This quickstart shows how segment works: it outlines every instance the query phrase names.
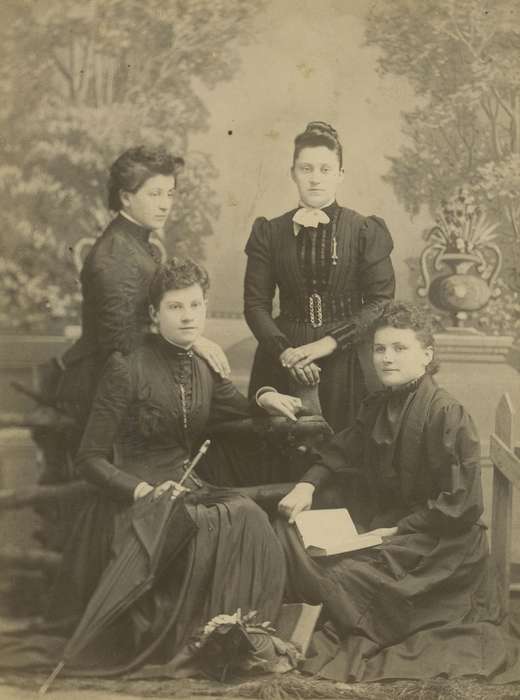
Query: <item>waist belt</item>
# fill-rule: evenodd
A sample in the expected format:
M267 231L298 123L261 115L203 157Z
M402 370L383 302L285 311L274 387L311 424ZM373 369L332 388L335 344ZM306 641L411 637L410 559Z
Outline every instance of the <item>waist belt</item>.
M314 328L320 327L325 323L343 321L347 320L353 315L351 298L331 298L315 292L298 301L294 300L288 301L281 300L280 318L311 324Z

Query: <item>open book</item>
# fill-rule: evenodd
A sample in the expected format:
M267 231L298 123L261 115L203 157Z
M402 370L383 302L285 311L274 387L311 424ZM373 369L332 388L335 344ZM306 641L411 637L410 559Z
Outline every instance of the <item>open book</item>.
M327 509L323 510L310 510L299 513L295 519L295 523L307 553L313 557L327 556L354 551L371 547L382 543L381 536L368 533L358 534L354 524L347 509Z

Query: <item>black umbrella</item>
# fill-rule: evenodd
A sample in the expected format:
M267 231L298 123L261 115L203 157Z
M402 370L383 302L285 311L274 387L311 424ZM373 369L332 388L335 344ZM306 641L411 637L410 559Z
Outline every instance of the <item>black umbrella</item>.
M116 555L105 571L72 637L65 647L62 658L52 673L40 689L40 694L44 694L65 665L71 662L97 635L108 627L116 618L145 593L151 589L158 576L193 536L197 530L197 526L187 511L183 497L172 498L172 491L168 490L154 500L151 494L137 501L132 508L130 526L116 547ZM181 482L186 478L209 445L207 440L185 474Z

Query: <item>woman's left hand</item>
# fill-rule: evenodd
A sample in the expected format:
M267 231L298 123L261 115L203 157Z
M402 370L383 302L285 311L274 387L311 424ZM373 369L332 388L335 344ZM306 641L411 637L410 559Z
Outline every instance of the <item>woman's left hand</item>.
M153 498L154 500L160 497L166 490L172 489L171 494L172 499L176 497L182 493L189 491L188 489L177 482L170 480L168 480L155 487L153 494Z
M258 405L271 415L279 415L286 416L295 422L297 419L296 414L302 406L302 402L299 398L284 394L272 391L268 391L261 394L257 401Z
M199 337L193 345L193 350L200 356L208 362L212 369L224 378L229 378L231 371L227 358L223 350L218 344L203 337Z
M396 535L398 531L398 527L389 527L385 528L378 528L363 534L378 535L384 539Z
M321 358L325 357L333 353L337 347L337 341L331 336L327 335L320 339L295 348L287 348L280 357L281 365L287 368L302 368Z

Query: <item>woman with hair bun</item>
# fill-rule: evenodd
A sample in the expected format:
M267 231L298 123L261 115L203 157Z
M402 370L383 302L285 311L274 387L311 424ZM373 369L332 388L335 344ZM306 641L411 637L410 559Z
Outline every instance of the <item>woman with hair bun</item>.
M65 369L58 392L58 402L76 418L80 427L84 424L98 378L109 355L116 350L126 354L139 345L148 331L150 323L148 312L148 288L159 262L157 249L149 243L152 231L162 228L166 222L172 206L178 173L184 164L183 158L172 156L164 147L153 147L141 145L124 151L111 166L108 184L108 205L110 210L117 213L102 235L97 239L85 260L80 276L83 299L82 312L82 336L62 358ZM230 371L226 359L218 345L201 338L194 349L204 357L216 371L226 374Z
M368 328L394 296L395 282L390 256L393 246L391 236L383 220L374 216L366 217L337 203L335 193L344 176L342 146L335 128L323 122L313 121L296 137L291 173L299 194L299 207L271 220L261 217L255 221L246 248L248 258L244 294L246 320L259 344L255 357L250 384L251 395L263 384L273 384L281 391L291 393L291 379L306 385L319 384L319 396L324 416L335 431L351 425L366 391L365 382L358 355L358 347ZM278 287L281 311L277 318L272 318L273 298Z

